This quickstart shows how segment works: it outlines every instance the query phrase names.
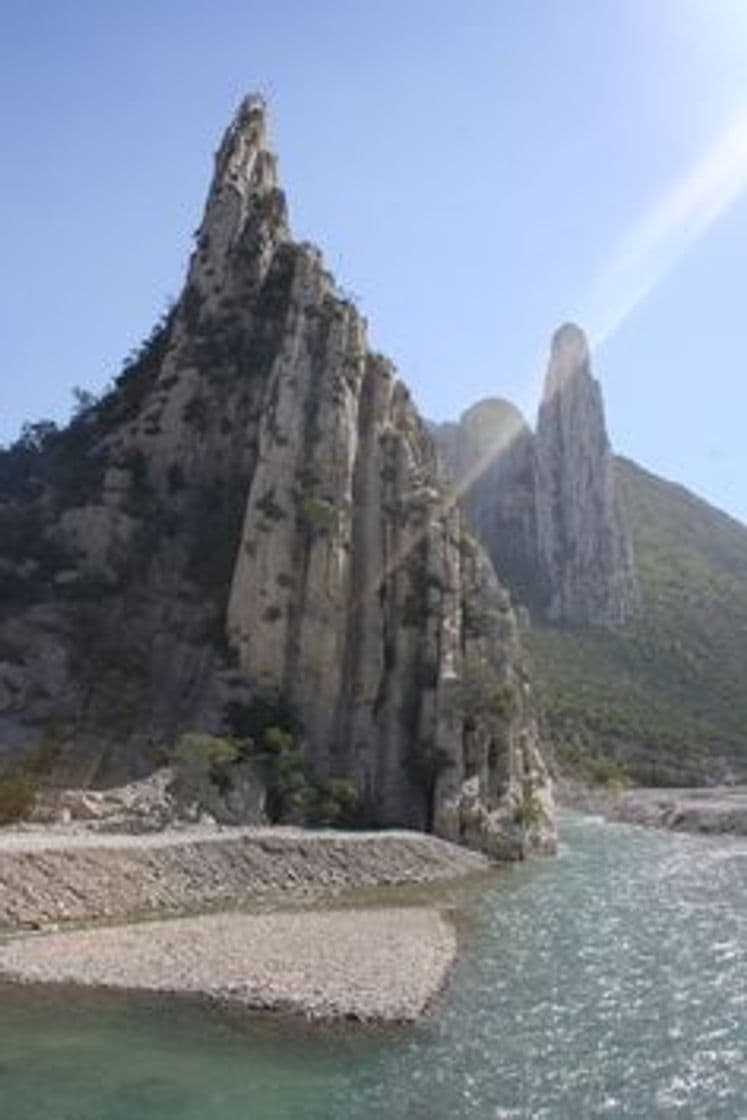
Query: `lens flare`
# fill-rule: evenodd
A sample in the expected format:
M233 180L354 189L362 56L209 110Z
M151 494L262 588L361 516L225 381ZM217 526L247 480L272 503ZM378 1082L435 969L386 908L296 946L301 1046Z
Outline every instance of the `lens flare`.
M624 237L593 285L579 321L586 326L592 346L597 348L618 329L687 252L735 202L747 186L747 107L736 118L704 155L672 186L668 192Z
M734 203L747 187L747 106L708 150L625 235L594 283L578 320L586 329L591 348L596 349L619 328L688 251ZM464 477L436 503L430 521L448 511L490 467L521 433L516 430L505 433L499 443L487 449ZM376 594L382 582L392 576L428 532L427 525L420 534L397 550L370 587L364 589L363 598Z

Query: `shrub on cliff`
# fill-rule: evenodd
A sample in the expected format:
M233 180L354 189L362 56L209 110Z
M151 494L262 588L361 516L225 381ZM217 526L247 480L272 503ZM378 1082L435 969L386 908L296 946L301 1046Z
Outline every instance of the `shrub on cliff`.
M507 719L513 713L516 703L516 696L513 686L501 677L495 668L484 659L473 656L465 659L454 697L457 709L467 721L480 717L496 719Z
M326 781L310 786L305 795L305 817L308 823L324 827L352 827L359 824L361 815L360 799L354 783L348 779L340 778L331 778Z
M298 725L292 714L279 700L257 699L250 704L230 703L227 712L228 735L220 736L192 731L181 736L174 748L172 758L177 766L199 772L225 794L231 787L234 768L242 763L253 763L260 775L266 792L265 809L271 823L293 823L329 827L359 827L363 819L361 803L355 785L351 780L339 776L313 782L305 771L303 746Z
M308 787L304 773L304 760L302 747L292 732L278 725L272 725L263 731L257 743L250 739L245 742L244 749L245 754L258 760L262 768L267 787L267 810L272 823L284 821L301 821L305 815L305 803Z
M174 750L173 758L176 763L190 768L209 770L211 767L223 765L237 760L240 753L238 746L233 739L197 732L191 732L181 735Z
M516 808L515 815L516 822L526 829L531 829L541 822L543 815L543 810L541 802L534 791L528 789L523 792L520 801Z

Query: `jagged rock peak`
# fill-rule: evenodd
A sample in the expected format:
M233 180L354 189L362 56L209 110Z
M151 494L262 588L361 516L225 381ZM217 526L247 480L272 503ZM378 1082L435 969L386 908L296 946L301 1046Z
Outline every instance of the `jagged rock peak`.
M212 191L228 187L238 191L247 185L252 189L272 189L277 186L275 156L267 149L267 127L266 104L261 95L253 94L244 98L225 134L216 155L216 168Z
M14 739L31 743L44 719L71 736L70 764L109 782L114 771L145 768L153 745L173 743L183 731L262 736L261 712L301 750L303 781L322 791L342 780L369 822L425 828L511 858L554 843L550 781L542 756L516 616L506 594L438 478L434 444L390 362L369 349L364 318L337 287L314 246L293 241L267 140L264 102L253 96L242 103L219 148L202 224L181 298L104 400L64 436L63 472L39 463L38 541L7 561L24 592L8 623L0 615L0 647L7 650L11 631L18 649L8 677L0 663L0 705L12 689ZM275 817L301 810L299 786L274 792ZM14 505L8 532L0 531L0 575L10 541L21 538ZM79 749L84 733L95 754L92 770Z
M276 157L268 146L265 101L254 93L243 100L225 134L216 154L214 172L197 238L197 248L191 261L188 282L207 303L207 312L214 313L227 287L236 286L237 274L243 277L243 294L251 296L263 282L275 251L279 245L290 238L286 200L278 182Z

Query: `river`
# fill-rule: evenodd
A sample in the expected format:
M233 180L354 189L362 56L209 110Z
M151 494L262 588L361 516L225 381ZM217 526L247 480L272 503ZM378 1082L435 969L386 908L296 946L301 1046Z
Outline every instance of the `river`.
M429 1019L416 1027L374 1030L353 1026L320 1029L275 1020L235 1018L180 1002L0 989L0 1117L4 1120L473 1120L582 1120L587 1117L677 1117L740 1120L747 1118L747 839L690 837L604 822L594 817L565 813L561 820L561 850L558 859L522 864L500 874L474 898L463 934L463 951L448 988Z

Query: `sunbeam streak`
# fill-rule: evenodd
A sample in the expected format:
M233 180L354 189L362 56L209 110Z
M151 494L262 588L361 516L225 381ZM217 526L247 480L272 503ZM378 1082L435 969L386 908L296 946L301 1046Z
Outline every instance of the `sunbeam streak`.
M703 156L674 184L666 195L624 237L593 285L580 315L580 322L586 326L592 346L597 347L611 336L644 300L685 254L738 198L747 185L747 107Z

